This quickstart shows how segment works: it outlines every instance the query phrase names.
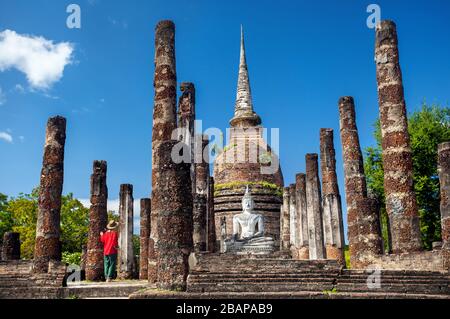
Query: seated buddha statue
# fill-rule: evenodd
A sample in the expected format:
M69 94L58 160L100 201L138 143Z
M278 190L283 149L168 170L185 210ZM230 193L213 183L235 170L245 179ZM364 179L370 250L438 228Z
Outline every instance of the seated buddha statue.
M262 214L257 214L254 210L254 201L247 185L242 202L242 213L233 216L233 235L230 239L225 240L225 252L248 253L262 254L267 253L271 253L274 249L274 243L273 238L264 236L264 218Z

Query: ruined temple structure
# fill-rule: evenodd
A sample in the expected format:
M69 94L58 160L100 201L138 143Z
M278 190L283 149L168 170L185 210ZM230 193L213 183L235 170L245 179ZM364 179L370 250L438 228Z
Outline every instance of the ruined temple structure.
M1 253L1 256L0 260L19 260L20 258L20 233L14 232L5 232L3 236L3 241L0 253Z
M104 279L103 245L100 241L100 233L106 229L108 215L107 214L107 205L108 191L106 183L107 164L106 161L94 161L93 166L93 171L90 182L91 182L91 205L89 213L89 227L86 262L86 279L92 281L99 281Z
M378 93L384 174L384 186L386 201L386 208L389 219L391 237L392 253L399 253L420 251L422 247L419 223L419 217L413 183L413 175L412 152L410 145L401 69L399 62L399 54L396 27L395 23L391 21L383 21L376 26L376 35L375 56L378 87Z
M438 149L438 167L440 186L440 201L441 223L442 245L442 250L444 262L444 269L450 269L450 141L439 144Z
M322 181L322 195L323 217L323 223L324 237L327 259L337 259L341 265L345 265L344 250L345 243L344 238L343 220L341 203L341 199L339 191L336 170L336 164L333 133L333 129L326 129L324 128L320 130L320 162Z
M231 127L229 131L229 143L216 158L214 164L215 193L214 206L216 233L221 234L220 222L225 217L227 236L231 236L233 216L241 212L240 203L245 191L246 185L250 185L251 191L255 201L255 210L264 216L265 222L265 235L272 237L279 246L280 238L280 206L282 202L282 189L284 185L283 178L277 155L273 153L270 147L263 139L263 128L261 124L261 119L254 111L245 51L243 31L241 29L241 41L239 70L236 101L234 115L230 122Z
M309 260L326 259L326 252L324 244L323 227L323 212L321 196L321 190L319 177L318 160L318 155L314 153L310 153L305 155L306 165L306 189L308 229L309 239L308 237L309 245Z
M151 200L148 198L142 198L140 201L140 247L139 270L139 279L144 280L148 280L148 263L149 243L151 223L150 219L151 217Z
M356 115L354 101L353 97L346 96L339 99L340 129L344 167L344 177L346 195L348 232L350 261L353 268L363 268L373 263L377 257L382 253L381 234L379 224L379 216L376 210L373 201L368 198L367 193L367 188L362 155L356 121Z
M36 229L36 239L34 255L34 270L39 273L44 273L48 271L48 264L50 260L61 261L60 222L61 198L63 185L64 171L64 151L66 135L66 118L59 116L49 118L47 125L43 162L41 173L39 193L37 222Z
M155 34L155 54L154 61L155 65L154 82L154 96L153 119L152 142L152 189L151 228L149 244L149 253L148 278L149 282L155 282L157 279L158 237L158 222L157 209L152 206L156 203L154 200L154 192L158 190L159 172L159 158L157 155L157 149L162 142L172 139L172 133L177 126L176 109L176 102L177 82L175 56L175 24L171 21L165 20L159 22L156 27Z
M136 268L133 245L133 218L134 214L133 207L133 186L130 184L120 184L119 203L119 247L117 267L118 277L120 279L134 279L136 272Z
M306 172L295 174L295 183L285 186L278 158L265 141L261 118L254 112L242 29L237 95L228 144L215 159L212 178L207 157L195 158L199 151L209 149L207 137L194 130L195 112L195 86L189 82L183 82L177 110L177 80L175 60L175 24L165 20L158 23L155 31L155 60L152 147L152 199L142 199L140 217L141 232L140 279L148 279L129 298L293 298L423 298L450 299L450 211L450 141L440 144L437 150L439 169L442 233L442 245L435 243L431 252L421 250L416 200L413 192L411 150L407 128L406 113L398 54L396 29L393 22L383 21L376 28L376 63L387 210L389 216L392 251L383 251L380 224L380 202L368 192L356 119L355 100L350 96L341 97L338 102L340 135L343 157L349 247L351 268L347 270L344 261L343 211L337 173L333 129L321 129L317 142L321 154L306 153ZM55 117L48 120L39 198L35 256L35 261L16 260L20 257L19 234L5 233L0 266L0 298L39 298L43 294L49 298L66 298L74 295L75 290L65 286L68 276L66 264L61 263L60 216L66 121L61 117ZM101 247L97 234L105 227L108 190L106 186L106 161L95 161L91 178L90 224L85 266L88 280L100 280L102 275ZM120 279L136 279L138 275L132 243L133 229L133 187L129 183L120 186L120 221L118 273ZM188 150L194 162L173 161L172 150L179 148ZM370 274L379 275L379 285L373 289ZM94 288L90 296L99 297L100 290Z

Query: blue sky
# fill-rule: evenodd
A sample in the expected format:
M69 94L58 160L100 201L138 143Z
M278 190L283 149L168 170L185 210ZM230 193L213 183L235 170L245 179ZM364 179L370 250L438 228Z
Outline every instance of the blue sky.
M176 25L176 48L178 81L194 81L197 91L197 118L203 120L203 127L217 127L224 130L233 114L238 69L240 24L245 28L247 58L255 110L262 118L264 127L280 129L280 158L286 185L292 183L296 173L304 171L306 153L319 152L319 128L324 127L334 128L338 175L341 193L344 198L342 159L340 143L337 101L340 96L351 95L355 97L358 125L362 147L373 145L372 126L378 115L374 54L374 30L366 27L367 7L372 2L380 6L382 19L392 19L397 23L401 63L408 111L418 108L423 100L445 104L450 101L450 1L443 1L271 1L266 0L228 1L154 1L56 0L12 1L0 0L0 32L10 30L20 35L40 36L55 43L68 43L73 47L72 62L65 66L61 77L45 88L39 87L22 72L13 67L0 70L0 192L14 197L21 192L29 193L39 182L46 122L49 116L62 115L67 118L67 131L64 193L71 192L80 199L89 198L89 179L94 159L108 160L108 183L110 200L117 199L120 183L133 183L135 198L148 197L150 193L153 87L154 27L159 20L172 19ZM66 8L71 2L81 6L81 29L66 28ZM38 71L46 67L45 61L38 61Z

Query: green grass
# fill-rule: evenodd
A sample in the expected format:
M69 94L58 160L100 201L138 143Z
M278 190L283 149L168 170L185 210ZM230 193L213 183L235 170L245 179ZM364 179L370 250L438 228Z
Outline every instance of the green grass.
M351 268L350 259L349 249L348 245L345 246L344 255L346 264L346 268L349 269Z
M240 188L244 187L248 185L250 186L254 186L256 185L261 187L272 192L272 193L281 197L282 195L283 189L277 185L273 183L271 183L264 181L259 181L257 182L233 182L220 184L216 184L214 187L215 192L214 193L215 196L218 195L218 191L219 191L223 189L233 189Z

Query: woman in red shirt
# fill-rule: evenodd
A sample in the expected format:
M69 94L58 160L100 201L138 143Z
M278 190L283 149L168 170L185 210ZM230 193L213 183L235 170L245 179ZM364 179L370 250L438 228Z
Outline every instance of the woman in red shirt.
M100 239L104 246L104 270L106 282L110 282L115 276L117 259L118 239L118 233L114 230L118 227L118 223L112 220L108 223L106 232L100 232Z

